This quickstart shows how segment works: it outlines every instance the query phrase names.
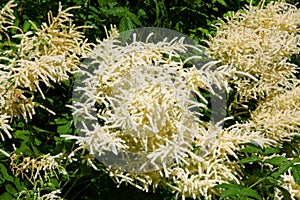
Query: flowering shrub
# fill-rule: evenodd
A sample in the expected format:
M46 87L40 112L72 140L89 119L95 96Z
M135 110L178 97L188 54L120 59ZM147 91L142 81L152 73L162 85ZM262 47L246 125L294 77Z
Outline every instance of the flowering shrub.
M24 32L21 28L13 26L15 1L10 1L0 12L0 33L3 47L0 51L0 134L3 142L0 151L4 161L0 163L1 181L1 198L54 199L66 199L84 176L97 183L102 182L97 177L107 173L120 188L125 183L147 192L165 191L165 198L194 199L237 199L241 198L264 199L298 199L300 182L299 111L300 95L298 73L300 67L290 61L292 57L298 55L300 50L299 26L300 13L295 6L282 2L272 2L266 5L262 3L257 7L250 5L244 10L235 13L217 26L217 34L209 39L206 48L185 43L185 38L163 38L155 42L159 28L148 35L144 41L138 39L142 32L131 32L119 33L115 26L106 32L107 38L94 44L87 41L81 29L90 27L74 25L69 11L78 7L63 9L60 4L56 18L49 11L47 23L43 23L40 28L32 22L33 31ZM56 92L65 87L61 95L73 93L72 102L66 99L60 109L73 108L72 117L69 111L58 115L48 103L50 87ZM227 113L218 121L206 120L214 117L213 100L227 97ZM34 125L42 112L48 112L49 130L41 129ZM204 64L199 61L205 53L212 60ZM50 130L53 123L57 126L55 130ZM133 37L124 42L128 34ZM39 150L43 146L52 148ZM75 193L73 200L80 194ZM18 34L11 34L13 29ZM187 54L192 50L194 55Z

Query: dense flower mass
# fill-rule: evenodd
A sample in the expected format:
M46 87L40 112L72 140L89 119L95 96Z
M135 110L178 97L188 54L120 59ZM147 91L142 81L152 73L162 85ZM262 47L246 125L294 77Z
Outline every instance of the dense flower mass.
M293 200L300 199L299 148L290 149L289 156L282 145L300 137L300 99L299 66L290 62L291 57L300 53L300 13L295 6L281 2L272 2L266 6L262 3L257 7L250 5L243 11L239 11L218 26L216 36L207 41L208 46L205 52L203 47L187 42L188 38L182 36L178 37L163 33L167 29L151 28L137 29L122 33L112 26L110 31L105 30L108 37L95 44L89 44L80 30L86 27L76 27L72 22L72 16L69 12L73 7L63 10L60 4L56 18L49 11L48 22L39 27L32 23L33 31L24 32L19 28L13 27L15 2L10 0L0 12L0 40L5 41L15 37L19 43L9 43L15 48L8 50L4 42L0 49L0 136L3 141L19 133L16 144L12 143L13 152L8 153L0 148L0 153L10 158L11 174L24 178L32 186L32 190L23 189L18 195L19 200L33 192L37 199L61 199L60 194L63 190L60 183L49 189L59 177L66 177L69 181L67 164L82 158L79 168L69 170L76 176L85 173L84 161L96 171L100 165L118 185L125 183L147 192L154 191L161 186L169 188L176 198L211 199L222 198L231 191L221 187L228 183L246 188L253 192L252 188L270 178L272 194L276 199L286 199L287 190ZM70 73L74 78L72 105L68 105L73 111L73 121L66 123L57 121L79 135L68 135L57 130L57 134L44 130L47 140L42 145L55 140L59 146L48 155L34 149L31 155L24 155L15 150L19 144L26 146L31 140L25 141L21 131L14 131L11 125L14 118L21 118L28 123L36 113L35 107L40 106L55 115L52 111L35 101L38 94L41 99L46 99L43 89L70 79ZM256 178L248 175L248 167L258 160L255 166L263 175L264 166L268 167L268 175ZM9 28L13 28L19 33L12 37ZM53 153L60 150L67 151L68 155ZM76 140L76 146L70 147L73 143L64 139ZM42 143L38 138L33 138L34 143ZM87 150L88 154L78 153L79 150ZM55 139L51 138L46 134L55 135ZM270 148L268 154L264 148ZM270 163L275 158L276 163Z
M9 37L6 33L9 26L13 25L13 20L14 22L15 16L13 14L13 8L17 6L17 4L15 4L13 0L11 0L0 10L0 40L2 40L2 36L1 34L5 34L9 39Z
M91 153L100 156L104 155L108 150L116 155L124 150L129 151L131 156L135 155L141 165L138 170L144 171L158 169L162 165L166 168L169 161L174 159L177 164L186 163L186 157L199 157L192 152L193 138L198 138L203 133L195 131L198 123L198 113L193 112L193 107L206 107L205 105L192 100L192 92L184 77L183 64L178 54L187 50L183 38L178 40L174 39L170 42L144 42L133 40L133 42L124 46L118 44L117 31L113 29L109 38L99 44L91 57L91 65L98 67L94 71L90 68L79 71L87 76L84 80L84 84L74 89L84 93L79 97L85 101L74 101L75 114L79 114L85 120L80 123L80 132L84 133L84 139L87 147ZM89 110L94 108L95 104L102 108L94 112L94 117ZM99 125L97 118L103 120L103 125ZM128 165L133 165L129 158ZM150 170L148 164L155 168ZM121 167L128 169L120 162ZM94 124L89 123L94 119Z
M247 102L254 99L263 99L267 96L271 96L286 89L291 87L291 83L287 80L296 78L295 73L298 69L296 65L289 62L291 56L299 53L300 49L300 37L299 33L300 15L300 11L293 5L281 2L270 2L265 8L261 7L254 7L250 5L246 11L239 11L229 18L223 23L218 26L218 30L216 36L212 38L208 43L208 54L215 59L221 59L223 64L227 64L236 69L252 75L252 78L243 76L233 77L231 82L235 84L238 92L236 99L237 103Z
M194 58L180 59L178 52L183 53L187 50L180 39L168 43L164 42L153 43L134 41L123 46L118 39L118 32L113 29L108 38L99 44L94 52L88 70L80 71L89 78L76 90L83 92L80 97L86 101L74 103L75 114L87 119L92 119L96 124L92 125L83 121L80 127L83 134L78 137L70 136L69 138L77 139L79 143L106 164L111 175L119 183L126 182L146 191L163 183L171 187L178 197L191 197L195 199L202 196L213 200L221 191L212 187L229 181L240 183L243 173L243 167L236 153L242 148L239 144L253 142L261 146L273 144L287 137L298 134L298 103L297 96L298 86L295 74L297 66L288 62L291 55L298 53L298 30L296 26L299 13L293 6L282 3L271 3L265 8L249 7L244 14L238 12L228 22L223 24L215 37L209 41L208 54L214 59L219 59L219 62L211 62L203 66L194 66L185 69L183 64ZM251 99L259 99L258 106L246 123L237 123L225 129L215 123L199 121L199 113L192 113L190 107L202 107L206 109L206 105L191 101L191 92L196 93L203 103L208 103L199 92L199 87L215 95L215 91L224 89L229 94L232 84L237 92L233 105L238 101L244 108ZM113 152L120 161L110 162L103 155ZM288 24L278 26L278 20L288 18ZM294 107L284 105L282 98L289 99ZM128 162L121 159L124 151L131 152L125 156ZM137 167L142 174L129 172ZM270 25L265 18L274 18ZM279 45L283 39L288 46ZM127 158L137 155L133 161ZM273 115L266 119L266 115ZM157 171L149 171L150 168ZM285 92L287 88L291 91Z
M238 123L233 126L235 131L245 134L250 132L257 133L265 140L265 144L281 145L283 141L290 141L295 137L300 137L299 122L299 110L300 106L299 95L299 82L297 75L300 67L290 62L291 57L300 53L300 11L295 6L279 1L281 2L272 2L264 7L263 3L260 7L249 6L245 11L237 12L230 18L219 26L216 36L209 41L208 53L212 58L219 59L230 67L235 68L247 73L247 76L239 76L229 77L229 81L235 88L237 92L232 103L229 108L229 112L238 117L240 112L245 112L249 113L249 118L245 119L243 123ZM298 186L289 170L283 176L284 181L282 187L291 194L291 198L296 200L299 195ZM284 195L277 189L275 199L282 199ZM252 107L254 101L257 106Z
M40 29L32 23L35 29L35 34L31 31L24 33L19 28L12 26L14 17L12 12L15 6L14 1L10 1L0 12L0 34L4 32L9 40L10 38L7 32L8 28L14 28L22 33L12 36L21 40L19 44L12 44L17 50L13 51L4 49L0 51L0 100L1 104L0 109L0 129L7 134L8 137L11 137L9 130L11 129L8 122L12 121L14 117L20 118L21 117L27 122L35 113L35 107L39 106L46 109L51 112L51 111L33 101L34 97L34 92L38 92L45 98L41 88L43 86L50 87L55 83L60 83L68 79L70 74L76 69L80 62L80 57L84 57L87 53L91 51L91 44L87 43L82 32L79 30L85 27L76 27L72 24L71 15L68 11L77 7L73 7L63 10L61 4L58 11L58 16L54 17L50 11L47 19L49 24L44 23ZM0 133L2 140L4 140L4 136Z
M70 139L76 139L81 148L86 149L107 166L111 176L119 183L125 182L147 191L151 187L155 188L167 178L171 181L168 185L182 198L203 196L212 198L219 193L211 188L216 185L230 180L239 183L241 175L241 166L235 153L240 147L236 144L254 141L269 142L268 138L262 140L258 132L250 131L246 133L237 128L233 127L227 130L222 130L222 121L216 124L199 120L200 113L199 108L207 109L206 105L207 101L199 92L199 87L217 96L218 88L229 92L230 88L226 78L235 74L244 74L235 69L231 69L226 66L217 66L218 62L212 61L202 66L183 67L185 63L199 57L188 57L183 61L179 54L184 54L190 46L185 44L183 39L166 40L155 43L150 41L154 34L150 34L144 42L135 40L135 33L131 43L121 43L117 30L113 29L108 33L108 38L98 44L95 50L85 64L79 71L79 83L74 86L74 102L72 106L74 110L74 116L81 120L76 124L81 136L64 136ZM196 93L204 104L191 99ZM199 55L202 49L198 49Z
M264 102L260 103L257 108L252 114L252 119L251 123L253 128L260 131L265 137L279 141L290 140L294 136L300 136L300 92L299 81L295 81L295 82L291 89L283 93L269 98Z

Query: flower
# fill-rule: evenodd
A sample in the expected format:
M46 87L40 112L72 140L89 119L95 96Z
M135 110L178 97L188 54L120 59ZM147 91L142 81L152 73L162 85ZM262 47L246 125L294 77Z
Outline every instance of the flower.
M251 121L250 123L254 130L260 131L263 137L272 139L278 142L281 142L285 140L290 140L294 136L300 136L300 92L299 81L295 81L289 90L286 91L281 94L267 98L267 100L258 104L256 110L251 113Z
M43 155L37 158L25 157L24 158L22 154L17 154L13 153L10 157L11 161L10 165L13 173L16 176L21 175L23 179L24 177L28 180L34 185L38 182L38 180L42 181L42 182L47 180L47 177L57 177L58 174L67 174L66 170L55 160L62 157L62 154L58 154L54 156L50 156L50 154ZM19 159L21 159L21 163L20 161Z
M282 187L288 191L290 193L291 197L289 197L293 200L296 200L300 198L300 187L295 181L292 175L291 169L289 169L286 173L281 176L283 179L283 183L281 184L281 188ZM280 190L276 188L275 194L274 198L279 199L279 200L284 199L284 196Z
M229 78L237 91L234 103L246 105L245 102L256 100L264 99L268 96L272 96L289 88L292 84L287 80L296 78L295 73L299 68L294 64L288 62L291 56L299 53L300 49L299 45L300 39L299 31L300 17L300 13L295 6L287 3L281 2L272 2L265 6L263 4L259 7L248 6L243 12L239 11L234 14L219 26L215 37L213 37L207 42L209 46L207 50L208 55L213 59L221 60L223 64L235 69L251 75L247 77L243 75L230 77Z
M77 125L89 151L103 162L116 169L120 167L126 171L141 171L156 170L163 166L167 166L169 161L174 159L177 164L186 163L185 159L190 156L197 157L192 151L193 138L198 137L199 133L195 130L198 125L198 113L193 112L191 108L196 107L206 107L205 105L191 100L192 92L183 74L183 61L177 61L179 57L178 52L185 52L187 48L184 44L182 39L155 43L138 41L134 39L132 43L122 46L118 40L118 34L116 30L112 29L110 36L98 45L90 58L91 62L87 63L88 67L78 70L85 78L83 82L75 88L75 94L79 91L81 101L73 101L74 115L83 119ZM99 120L103 120L103 124L99 125ZM115 155L115 159L107 158ZM95 110L95 105L101 108ZM132 162L137 162L134 166ZM151 38L150 34L147 40Z
M20 28L12 26L14 17L12 8L16 6L15 2L10 0L0 12L0 32L6 34L7 29L12 27L21 32L12 37L21 39L19 44L13 44L16 50L6 49L0 51L0 81L0 130L6 133L9 138L11 138L10 133L11 129L8 123L12 121L15 117L22 118L27 122L35 113L35 107L39 106L54 114L50 109L33 101L36 92L39 92L44 99L45 97L41 88L43 84L47 87L52 87L54 83L60 83L69 79L69 75L81 64L80 59L90 52L92 44L88 43L80 29L88 27L76 27L72 22L71 15L68 11L79 7L72 7L62 10L61 4L59 5L58 14L55 18L50 11L48 14L48 23L43 23L40 29L35 24L31 23L36 30L35 34L30 31L24 33ZM2 133L1 135L2 140L4 140ZM10 120L5 120L10 117Z
M15 16L13 14L14 10L12 9L17 6L14 2L14 0L11 0L1 9L0 14L0 33L4 33L7 37L9 40L9 37L6 32L7 32L7 28L12 25L13 25L13 21L15 18ZM0 34L0 40L2 40L2 36Z

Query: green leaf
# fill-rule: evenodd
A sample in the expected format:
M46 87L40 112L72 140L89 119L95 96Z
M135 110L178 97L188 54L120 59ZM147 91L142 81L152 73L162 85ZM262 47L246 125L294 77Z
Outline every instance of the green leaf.
M13 135L14 135L14 138L20 139L24 141L25 142L27 142L29 140L30 136L30 132L26 130L18 130L16 131L15 131Z
M48 133L52 134L53 133L47 130L42 129L36 126L32 126L33 129L38 133Z
M13 177L11 176L7 173L7 169L6 166L0 163L0 180L3 179L8 181L13 182Z
M285 157L281 156L276 156L269 159L267 159L266 158L265 163L273 164L272 165L278 166L282 165L286 163L290 163Z
M138 13L139 18L140 17L148 18L146 13L143 9L139 9L137 15Z
M139 20L138 16L131 12L128 12L127 14L130 18L132 21L133 22L138 25L141 26L143 26L141 21Z
M260 160L262 159L257 156L252 156L250 157L241 159L240 162L243 163L247 163L258 162L262 161Z
M220 200L228 198L230 198L237 199L235 198L240 192L240 188L235 187L228 189L224 191L223 190L220 196Z
M300 185L300 165L294 165L291 170L292 174L293 177L295 182L299 185Z
M266 150L262 153L265 155L268 155L278 153L280 153L280 149L279 148L275 148L271 147L271 148L264 149Z
M218 2L224 6L227 6L226 2L223 0L217 0L217 2Z
M11 200L14 198L11 196L12 195L7 192L5 192L1 194L0 197L1 200Z
M266 179L267 180L269 180L267 181L273 185L277 185L279 180L278 179L277 177L275 178L271 176L267 176Z
M73 133L72 132L71 122L69 120L69 122L63 125L59 126L58 125L57 131L60 135L69 134Z
M42 142L38 139L39 138L34 137L34 141L36 145L41 145Z
M29 29L31 25L29 22L30 21L25 21L23 25L23 28L22 28L24 32L27 32Z
M13 182L17 190L18 191L22 191L25 187L24 183L20 181L22 180L18 177L14 177Z
M262 200L262 198L258 193L257 191L247 187L245 187L241 189L241 195L248 197L252 197L258 200Z
M99 10L93 6L90 6L89 9L96 14L100 13L99 12Z
M124 17L120 20L119 27L120 32L126 31L131 29L135 28L134 24L132 22L129 17Z
M15 188L15 187L12 186L12 184L6 184L5 186L7 193L8 191L11 195L16 196L18 192L17 191Z
M229 184L224 183L217 185L212 188L219 188L228 189L234 187L235 187L237 186L233 184Z
M282 163L284 164L280 165L278 171L274 172L272 175L273 177L278 178L283 174L288 171L288 170L291 166L291 164L289 163Z
M296 158L295 158L290 162L293 164L299 165L297 164L300 163L300 157Z
M248 199L244 197L251 197L258 200L262 200L262 198L256 190L251 189L251 188L240 185L228 184L221 184L213 188L223 188L227 190L222 191L220 196L220 200L228 198L235 199L237 199L237 197L241 197L238 199Z
M107 10L107 13L115 16L122 17L128 12L129 12L129 9L125 7L114 7L114 8Z
M60 125L65 124L69 122L70 121L65 118L56 118L55 121L56 124Z
M249 147L242 149L241 152L246 153L262 153L262 150L260 148L254 147Z

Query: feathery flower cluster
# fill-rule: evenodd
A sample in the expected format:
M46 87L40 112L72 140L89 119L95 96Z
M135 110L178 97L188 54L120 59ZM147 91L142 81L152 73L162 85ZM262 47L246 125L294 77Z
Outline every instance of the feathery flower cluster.
M8 27L13 25L13 21L15 18L15 16L13 14L13 8L16 7L16 3L15 5L14 0L10 0L0 11L0 40L2 40L2 36L1 33L5 34L7 37L8 39L9 37L6 32Z
M254 99L263 99L267 96L271 96L290 87L291 83L287 80L295 77L295 73L299 68L295 65L288 62L292 55L298 54L300 50L300 11L293 5L282 2L271 2L263 8L264 4L259 7L250 6L243 12L239 11L236 13L225 22L219 25L216 36L212 38L208 41L208 54L214 59L222 60L222 63L243 72L250 74L252 78L245 76L239 76L231 77L231 82L235 84L237 91L236 101L240 103L247 102Z
M17 5L13 3L15 2L14 1L10 1L1 9L0 14L0 39L2 42L2 37L1 33L5 34L9 39L9 37L6 32L7 32L7 26L9 26L13 24L14 17L13 12L13 8ZM0 72L0 101L1 109L4 107L1 105L5 105L6 100L5 98L6 92L7 94L6 84L9 79L9 74L6 70L6 68L1 69L3 68L2 67L1 65ZM2 140L4 140L4 137L1 132L3 132L10 138L12 137L10 133L12 129L10 125L9 124L10 115L9 114L0 112L0 135ZM2 58L1 57L1 51L0 53L0 59L4 59Z
M188 161L189 165L170 167L170 171L171 177L168 184L176 194L177 197L181 196L182 200L186 197L191 197L195 199L202 197L209 199L216 199L220 194L220 190L212 188L215 186L223 183L234 182L239 184L243 174L242 171L243 166L240 162L236 152L239 152L242 146L240 144L259 141L262 145L271 143L269 139L261 138L259 132L251 131L246 132L241 130L237 124L226 129L222 129L222 127L207 125L209 126L206 132L205 138L198 138L195 143L194 151L200 153L202 158L202 161L191 159Z
M132 43L121 46L116 29L112 29L109 37L98 45L91 56L88 70L82 68L79 72L85 75L84 83L74 88L78 92L82 92L79 97L83 101L73 101L74 115L84 118L79 124L79 131L85 136L77 138L93 155L99 156L100 161L105 162L116 160L112 167L125 169L127 171L140 171L145 172L158 169L162 166L166 168L170 160L175 160L176 164L186 163L185 157L194 157L200 159L192 151L193 138L198 138L202 133L195 131L198 125L196 113L191 110L195 107L206 107L205 105L191 100L192 93L183 75L183 63L180 59L179 53L185 52L187 48L184 44L183 38L177 40L176 38L169 42L164 41L156 43L148 42L151 38L151 33L145 42L137 41L134 33ZM134 167L133 162L137 162L138 168ZM99 119L103 121L103 125L98 123ZM97 110L94 106L103 107ZM118 156L114 159L106 157ZM131 153L122 154L126 151ZM125 160L120 158L126 156ZM134 157L132 161L129 157ZM110 151L115 155L109 154Z
M50 11L48 18L48 24L44 23L41 28L35 26L36 32L23 33L13 36L20 39L16 52L8 51L1 52L0 57L4 64L0 64L0 129L11 138L9 120L21 116L27 121L35 114L34 92L38 92L44 97L41 86L51 87L53 83L59 83L68 79L70 73L77 72L78 78L74 87L73 100L74 117L80 136L64 135L68 139L75 139L80 146L75 151L86 149L107 166L108 173L118 184L128 183L144 191L154 190L159 184L168 185L177 196L183 199L187 197L213 199L221 193L212 187L222 183L234 182L239 184L242 177L242 166L236 153L240 150L242 143L254 142L262 145L289 140L300 132L300 97L299 82L296 78L297 66L288 62L291 56L300 52L299 24L300 12L294 6L280 2L273 2L264 7L250 7L244 12L238 12L218 28L217 36L208 41L208 54L215 60L204 65L195 65L194 59L199 59L203 53L200 48L186 44L184 38L165 38L158 42L151 42L156 33L149 34L145 41L139 41L138 34L133 33L129 43L123 41L128 35L120 35L114 27L107 34L107 38L95 45L95 50L91 52L92 44L87 43L82 33L72 23L68 11L74 7L63 10L60 4L58 17L53 17ZM255 99L259 100L255 110L250 112L250 119L244 123L238 123L226 128L221 127L222 121L215 123L199 121L199 108L207 110L207 101L199 91L199 87L220 98L218 91L224 90L229 93L232 83L237 91L234 103L244 103ZM33 184L45 178L66 172L55 159L61 158L61 154L54 156L46 155L36 158L25 157L19 162L20 156L11 154L11 169L16 176L20 175L26 178ZM4 25L11 25L13 20L12 9L15 5L11 0L0 14L0 32L6 33L7 29ZM291 191L293 198L297 198L299 189L289 171L284 176L283 187ZM40 199L60 199L58 190L45 195ZM80 64L79 56L88 57L81 68L77 68ZM200 54L196 56L186 56L190 48ZM191 99L196 94L202 103ZM89 156L86 161L95 168ZM193 67L185 67L190 61ZM0 133L3 141L4 136ZM280 200L279 191L277 195Z
M245 122L241 124L238 123L228 128L242 134L252 133L258 134L258 139L255 143L263 141L267 144L277 145L284 141L289 141L295 136L299 136L300 130L300 120L299 81L295 74L300 71L298 66L289 62L292 55L298 55L300 51L300 11L295 6L282 2L272 2L264 7L266 8L249 6L245 12L238 12L231 17L227 22L221 25L218 29L217 35L208 42L209 46L208 51L211 57L217 59L221 59L222 63L247 73L248 76L241 76L229 77L229 81L234 84L237 91L234 102L248 109L246 102L257 101L255 111L250 111L250 118ZM296 184L290 171L283 175L284 180L281 186L288 190L291 194L293 199L297 199L299 195L299 185ZM276 193L276 199L282 199L282 196L278 190Z
M272 139L278 142L285 140L290 140L294 136L300 136L300 86L299 81L295 80L294 84L290 90L286 90L284 93L276 95L277 96L268 97L266 101L259 103L257 109L251 113L251 120L249 126L256 130L261 132L264 137Z
M63 157L62 153L52 156L49 154L43 155L37 158L25 157L21 154L15 154L15 153L10 156L11 161L10 165L12 171L15 176L21 175L22 178L26 178L33 186L38 199L47 199L51 200L58 199L63 199L57 194L61 193L59 189L43 195L45 187L50 180L50 179L54 177L58 179L58 175L62 174L63 176L68 174L65 168L64 169L57 160L61 161ZM26 188L18 194L18 199L24 198L28 192Z
M51 12L48 13L48 23L43 23L41 29L32 23L35 29L34 33L30 31L25 33L17 27L12 27L22 32L12 37L20 39L20 44L14 44L17 50L3 50L0 54L0 60L2 61L0 65L0 100L1 104L0 109L0 128L10 138L11 136L9 132L11 128L8 123L9 118L11 122L14 117L22 118L27 122L35 113L35 106L39 106L51 112L50 110L34 102L34 92L39 92L45 99L41 86L51 87L55 83L60 83L68 79L70 74L80 63L80 57L84 57L87 53L91 51L91 46L84 37L83 33L79 30L85 27L75 27L71 20L72 14L67 12L78 7L72 7L62 10L62 6L59 5L58 15L54 18ZM7 27L3 28L2 26L12 24L13 17L12 12L12 8L16 5L11 0L2 10L0 15L1 29L7 31ZM2 140L4 140L4 136L0 133Z
M182 39L164 40L157 43L149 42L154 35L150 34L145 42L135 40L135 33L131 43L122 44L117 30L112 29L107 38L99 44L89 58L88 63L78 71L83 75L77 79L84 80L74 87L73 113L80 121L76 124L81 136L63 136L69 139L76 139L80 149L87 149L93 155L106 165L110 176L120 184L124 182L146 191L150 189L154 190L160 184L167 184L179 196L196 198L201 196L212 198L219 192L211 188L217 184L232 181L239 183L241 175L241 167L235 152L239 150L239 143L255 141L268 142L268 140L261 139L259 133L250 131L246 134L238 128L232 127L226 131L219 124L200 122L198 118L201 113L193 112L193 107L202 107L206 110L206 105L191 100L191 92L197 93L204 103L206 99L199 93L199 87L217 95L216 88L230 90L227 77L243 73L225 66L215 67L218 62L213 61L201 66L183 67L185 63L195 58L190 56L184 60L180 60L180 53L185 53L187 48Z
M50 177L57 176L59 175L57 174L67 174L66 170L55 160L62 158L62 154L57 154L59 155L52 156L49 154L43 155L39 157L35 158L28 157L24 157L21 155L16 154L12 154L10 157L11 161L10 165L12 171L15 176L17 176L21 175L22 178L25 178L30 181L33 185L39 180L46 181L44 180ZM22 159L21 161L20 163L20 159Z

